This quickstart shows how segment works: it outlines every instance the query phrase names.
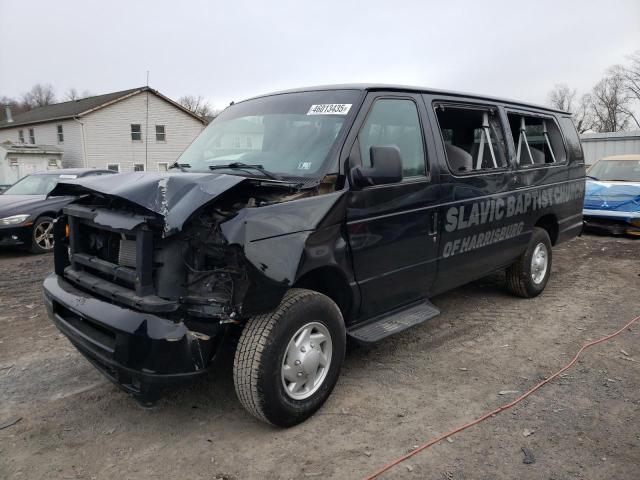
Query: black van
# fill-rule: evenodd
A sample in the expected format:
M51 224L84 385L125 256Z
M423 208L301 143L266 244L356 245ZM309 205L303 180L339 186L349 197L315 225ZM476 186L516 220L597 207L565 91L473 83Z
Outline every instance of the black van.
M167 386L204 375L225 348L235 347L234 380L239 400L255 417L278 426L292 426L309 417L324 403L337 381L348 337L363 343L375 342L439 315L428 298L499 270L506 270L507 288L520 297L534 297L543 291L551 272L552 246L580 234L585 181L584 161L579 139L568 113L530 105L474 95L397 86L349 85L301 89L262 96L231 105L193 142L168 173L133 173L59 183L52 195L81 195L65 208L55 227L55 272L44 280L45 301L53 322L98 369L142 403L153 403Z

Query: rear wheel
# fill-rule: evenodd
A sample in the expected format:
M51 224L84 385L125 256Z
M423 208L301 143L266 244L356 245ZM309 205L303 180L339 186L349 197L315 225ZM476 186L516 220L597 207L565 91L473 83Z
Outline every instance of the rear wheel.
M277 426L286 427L295 425L305 420L321 407L332 391L337 381L344 356L346 339L344 323L340 310L332 300L320 293L303 289L292 289L285 295L278 308L271 313L254 317L249 320L240 337L234 360L234 382L237 395L243 406L257 418Z
M46 216L42 216L35 221L32 232L32 241L30 251L37 254L51 252L53 249L53 244L54 234L53 229L54 223L54 219Z
M529 243L525 251L516 262L506 269L507 288L514 294L526 298L531 298L540 294L544 289L548 281L550 275L552 263L552 255L551 242L547 231L538 227L534 227Z

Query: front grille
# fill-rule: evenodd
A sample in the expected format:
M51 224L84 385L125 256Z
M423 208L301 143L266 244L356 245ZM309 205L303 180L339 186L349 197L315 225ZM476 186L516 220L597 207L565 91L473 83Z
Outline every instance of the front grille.
M119 259L121 239L121 234L116 232L97 228L95 226L85 223L81 223L78 227L78 238L76 251L94 256L102 260L112 263L117 264Z
M140 297L154 295L154 234L147 226L147 219L140 221L131 229L122 226L131 225L131 213L110 210L106 213L85 206L73 205L64 209L68 219L70 231L70 268L77 273L85 272L115 286L127 288L132 296ZM97 224L93 221L99 213L103 215L102 222L107 218L110 222ZM143 252L139 256L137 252Z

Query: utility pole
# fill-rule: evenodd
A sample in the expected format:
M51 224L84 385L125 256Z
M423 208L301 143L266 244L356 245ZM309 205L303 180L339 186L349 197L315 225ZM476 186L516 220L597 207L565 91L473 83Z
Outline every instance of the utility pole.
M146 95L146 111L145 134L145 171L148 171L148 145L149 139L148 132L149 110L149 93L148 89L149 85L149 70L147 70L146 79L146 88L147 86Z

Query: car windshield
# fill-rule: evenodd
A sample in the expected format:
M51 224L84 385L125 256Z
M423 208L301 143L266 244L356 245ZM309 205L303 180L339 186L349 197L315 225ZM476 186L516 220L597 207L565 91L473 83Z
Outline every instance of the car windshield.
M3 193L3 195L46 195L53 189L60 179L60 174L38 174L27 176L20 180Z
M601 160L592 166L587 173L589 176L602 181L619 181L640 182L640 160Z
M249 166L260 166L269 173L283 177L319 177L323 175L325 167L331 156L337 139L354 113L360 93L356 90L330 90L272 95L242 102L231 106L224 110L184 152L178 160L178 164L188 170L207 170L227 165L235 172L258 177L266 175Z

